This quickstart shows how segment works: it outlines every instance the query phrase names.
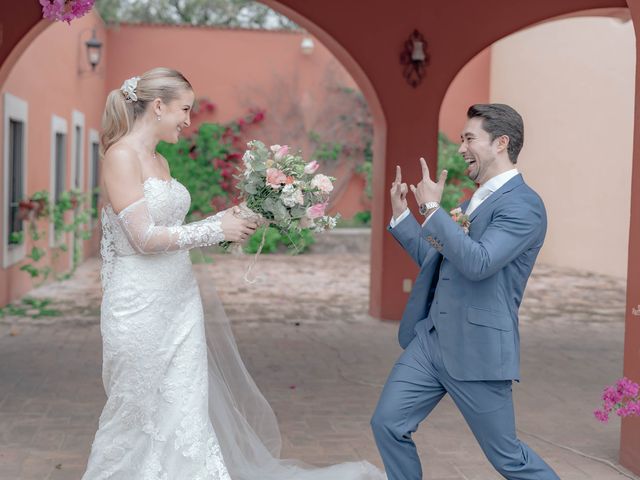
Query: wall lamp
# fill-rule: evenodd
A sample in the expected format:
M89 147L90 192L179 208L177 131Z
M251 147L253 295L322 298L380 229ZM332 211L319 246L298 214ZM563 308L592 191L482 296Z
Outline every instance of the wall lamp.
M426 75L426 67L429 63L430 58L426 50L428 44L424 37L418 30L414 30L404 43L403 49L400 55L400 62L403 67L403 76L410 85L415 88L420 84Z
M103 43L97 38L96 29L92 28L92 37L83 42L85 47L86 59L91 68L91 72L95 72L96 68L99 64L101 60ZM82 69L82 62L79 57L79 73L89 73ZM80 32L80 37L89 29Z

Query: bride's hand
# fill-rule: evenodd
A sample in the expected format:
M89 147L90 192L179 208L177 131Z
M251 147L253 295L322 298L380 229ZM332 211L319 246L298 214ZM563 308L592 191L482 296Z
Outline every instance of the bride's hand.
M245 240L254 233L258 225L252 221L239 218L235 215L237 207L233 207L225 211L225 215L222 216L221 225L224 235L225 241L236 242L241 242Z

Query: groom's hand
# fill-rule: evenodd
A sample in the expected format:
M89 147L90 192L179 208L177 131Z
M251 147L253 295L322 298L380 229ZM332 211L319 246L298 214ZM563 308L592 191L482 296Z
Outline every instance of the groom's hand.
M440 203L442 198L444 188L448 172L445 170L442 171L437 183L431 180L428 166L424 158L420 158L420 162L422 170L423 177L422 181L418 183L417 187L413 185L409 186L414 195L418 204L419 205L430 202L436 202Z
M402 183L402 179L400 166L396 166L396 176L390 191L393 218L398 218L408 207L408 203L406 198L408 191L406 183Z

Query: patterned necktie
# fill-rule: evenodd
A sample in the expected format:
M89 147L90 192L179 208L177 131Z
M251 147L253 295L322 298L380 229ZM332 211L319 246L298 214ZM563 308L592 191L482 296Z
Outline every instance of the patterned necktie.
M490 189L485 186L481 186L481 187L477 189L474 193L468 206L465 212L466 215L470 215L492 192Z

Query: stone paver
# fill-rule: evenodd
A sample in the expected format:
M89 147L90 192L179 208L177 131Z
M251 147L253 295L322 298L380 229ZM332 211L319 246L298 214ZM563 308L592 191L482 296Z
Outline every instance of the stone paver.
M396 341L397 323L376 321L367 315L368 291L368 255L352 253L326 255L261 256L258 267L260 280L250 287L241 278L249 258L215 255L213 264L195 266L206 308L212 306L214 285L224 303L245 362L279 418L284 441L283 455L321 465L363 458L381 466L368 424L384 380L400 351ZM610 466L587 456L594 456L617 465L619 422L601 425L591 417L603 386L614 381L621 374L625 283L618 279L550 268L540 264L533 274L521 312L522 382L514 386L520 436L556 468L562 480L608 480L627 478ZM93 259L82 265L74 279L41 287L30 295L53 298L63 316L45 319L0 318L0 480L71 480L81 476L105 398L100 377L100 360L98 260ZM427 479L450 480L491 480L500 478L487 462L462 418L449 399L445 398L415 435Z

